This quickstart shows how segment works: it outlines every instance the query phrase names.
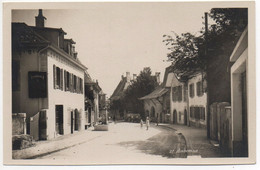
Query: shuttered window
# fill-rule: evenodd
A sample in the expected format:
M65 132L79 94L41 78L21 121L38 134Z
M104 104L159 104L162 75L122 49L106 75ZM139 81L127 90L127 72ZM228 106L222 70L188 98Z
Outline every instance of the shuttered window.
M189 94L191 98L194 97L194 84L193 83L189 85Z
M203 89L202 84L203 86L202 81L200 81L196 83L197 88L196 86L197 90L197 96L202 96L203 94Z
M60 69L60 89L63 90L63 69Z
M56 81L57 83L56 76L56 67L57 66L53 65L53 83L54 87L53 85L54 89L56 89Z
M178 101L182 101L182 86L178 86Z
M73 81L74 81L73 88L73 92L76 92L77 86L77 78L74 74L73 78L74 76Z

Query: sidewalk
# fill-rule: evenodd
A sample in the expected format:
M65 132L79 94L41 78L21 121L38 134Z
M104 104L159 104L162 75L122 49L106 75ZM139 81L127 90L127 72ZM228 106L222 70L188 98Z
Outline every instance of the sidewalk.
M202 128L190 127L182 125L170 124L159 124L159 126L166 126L172 128L176 130L176 133L183 133L181 134L185 137L187 148L188 157L191 156L199 156L203 158L216 157L224 157L226 156L221 150L219 147L213 145L207 137L207 130Z
M35 142L35 146L28 148L20 150L14 150L12 151L12 155L13 159L33 159L37 157L45 156L45 155L59 151L65 149L90 141L94 139L102 136L105 132L100 131L100 133L92 133L93 127L86 130L84 130L77 132L72 133L74 134L69 134L65 135L52 139L44 141L37 141Z

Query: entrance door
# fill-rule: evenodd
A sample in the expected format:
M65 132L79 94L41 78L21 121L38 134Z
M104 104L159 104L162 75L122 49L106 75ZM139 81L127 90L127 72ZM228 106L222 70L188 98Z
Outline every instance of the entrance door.
M75 109L75 130L78 131L79 129L79 113L77 109Z
M184 113L184 125L187 125L187 110L185 108Z
M71 134L73 134L74 124L74 122L73 111L71 111Z
M242 93L242 133L243 141L244 151L244 155L242 155L248 157L248 133L247 116L247 91L246 87L247 89L246 82L246 72L245 72L241 74Z
M56 105L56 130L57 134L63 135L63 105Z
M177 112L178 111L174 110L173 115L174 118L173 123L176 124L177 124Z

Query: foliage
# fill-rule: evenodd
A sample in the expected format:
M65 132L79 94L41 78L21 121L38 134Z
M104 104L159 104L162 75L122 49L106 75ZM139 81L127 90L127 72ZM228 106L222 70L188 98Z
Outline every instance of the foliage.
M141 101L138 99L152 92L158 85L158 83L156 77L151 75L151 71L150 67L147 67L143 69L137 77L136 79L127 89L124 96L124 103L126 103L126 110L131 111L135 113L140 113L142 118L144 118L144 114L143 101Z
M163 41L171 52L167 55L168 61L172 62L172 68L175 73L180 77L184 78L199 70L205 71L207 68L207 62L209 53L213 55L223 54L224 53L228 55L231 51L236 42L244 29L247 25L248 21L248 10L245 8L212 8L209 14L209 17L212 18L215 23L209 27L207 37L207 42L204 35L196 36L190 33L185 33L178 35L173 32L175 36L167 35L163 35L164 39ZM210 52L206 54L206 49ZM226 45L228 41L229 45ZM199 32L203 33L202 30Z
M168 35L164 35L162 36L167 38L162 42L166 42L166 46L168 46L168 50L171 52L167 54L168 60L172 62L173 67L172 68L173 70L178 76L183 78L183 77L199 70L203 70L204 69L203 60L202 56L205 56L201 54L199 48L203 41L203 39L201 36L197 37L194 35L190 33L184 33L180 35L174 33L174 36Z

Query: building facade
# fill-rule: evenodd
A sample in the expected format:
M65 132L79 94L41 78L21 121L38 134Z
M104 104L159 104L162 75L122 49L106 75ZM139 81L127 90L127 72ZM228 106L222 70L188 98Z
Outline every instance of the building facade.
M27 133L32 135L36 139L49 139L54 138L60 135L72 133L84 129L85 120L83 116L84 114L84 73L87 68L79 61L75 49L73 40L68 40L64 38L65 33L62 29L50 28L44 27L44 20L46 19L43 15L41 9L36 19L36 26L29 26L24 23L12 23L12 113L26 113Z
M203 79L203 73L198 73L188 80L188 96L189 116L189 124L190 126L201 127L206 128L207 120L207 95L206 90L207 86L206 81L207 80Z
M248 54L248 27L242 34L230 57L230 60L233 64L231 68L231 97L232 131L232 152L233 156L243 156L248 157L248 114L251 108L249 107L250 99L248 96L248 92L251 85L248 80L249 75Z

